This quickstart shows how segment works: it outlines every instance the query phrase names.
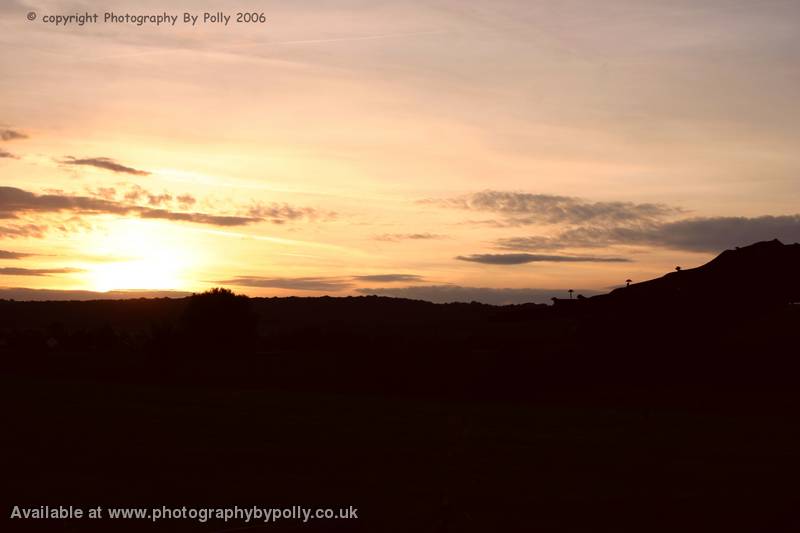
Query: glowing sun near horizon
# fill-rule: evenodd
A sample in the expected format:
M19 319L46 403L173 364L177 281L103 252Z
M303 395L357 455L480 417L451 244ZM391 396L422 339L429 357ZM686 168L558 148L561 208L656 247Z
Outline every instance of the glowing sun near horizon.
M188 269L192 264L194 254L190 250L171 239L159 228L160 224L137 220L120 220L115 222L110 230L92 246L94 253L120 259L93 265L87 269L86 281L91 290L105 292L113 290L140 289L175 290L184 288L187 282L185 277Z

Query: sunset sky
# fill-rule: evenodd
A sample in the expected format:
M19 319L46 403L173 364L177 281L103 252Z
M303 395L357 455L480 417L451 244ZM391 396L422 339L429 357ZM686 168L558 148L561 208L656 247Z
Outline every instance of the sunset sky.
M766 239L800 241L800 2L789 0L615 0L247 1L65 1L3 0L0 4L0 288L100 291L139 289L198 291L221 285L252 296L385 294L443 301L475 299L492 303L544 301L571 288L586 294L702 264L726 248ZM138 26L129 23L57 26L41 21L45 15L111 11L141 15L216 12L222 7L229 14L244 11L264 12L266 24Z

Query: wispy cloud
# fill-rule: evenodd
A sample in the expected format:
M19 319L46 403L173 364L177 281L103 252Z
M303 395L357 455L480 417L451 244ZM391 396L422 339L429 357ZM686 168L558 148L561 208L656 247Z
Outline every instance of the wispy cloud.
M423 240L443 239L447 237L444 235L429 233L388 233L380 235L375 235L374 240L390 242L397 242L409 240L416 241Z
M656 221L682 213L682 209L654 203L612 202L591 202L576 197L489 190L448 199L425 200L421 202L444 207L472 211L491 212L503 216L503 225L516 226L534 224L582 224L586 223L612 225L648 222Z
M15 218L21 214L32 213L65 212L88 215L107 214L130 215L148 219L159 219L190 222L218 226L240 226L260 222L260 218L250 216L222 215L193 212L183 212L119 202L102 198L61 193L38 195L28 191L12 187L0 187L0 218Z
M24 253L5 250L0 250L0 259L19 259L23 258L28 257L35 254Z
M601 262L608 263L631 262L627 258L614 257L579 256L545 255L524 253L512 253L508 254L479 254L455 257L457 260L493 265L515 265L536 262Z
M346 278L322 277L276 278L264 277L257 277L238 276L230 279L215 282L228 285L251 287L270 288L285 289L307 291L330 291L334 292L344 290L352 287L351 281Z
M318 218L332 219L336 217L336 213L332 212L323 212L313 208L307 207L296 207L283 203L253 203L247 210L247 215L266 220L274 224L284 224L285 222L303 219L310 220L315 220Z
M165 191L158 193L152 192L136 184L132 184L127 191L124 192L124 199L131 202L138 202L143 201L152 206L162 206L171 203L173 199L173 195ZM116 195L116 189L103 189L101 188L96 191L99 193L113 194L114 198Z
M10 141L14 140L25 139L29 137L25 134L16 130L8 129L0 129L0 139L3 141Z
M189 213L166 210L167 209L156 209L137 207L130 210L141 218L148 219L160 219L176 221L182 221L203 224L218 226L241 226L261 221L258 218L229 215L214 215L202 213Z
M89 166L107 170L117 173L129 174L139 176L147 176L151 174L150 172L138 169L124 165L110 158L105 157L83 158L76 158L72 156L68 156L60 162L67 165Z
M146 189L138 184L124 183L120 183L115 187L99 187L93 188L87 187L86 191L89 195L109 200L116 200L119 194L126 201L132 203L144 203L150 206L166 207L171 206L185 210L190 208L197 203L197 199L193 195L186 193L173 193L166 191L156 192Z
M336 292L353 288L358 282L378 282L383 283L406 282L417 282L424 281L423 277L411 274L374 274L372 275L364 275L329 277L273 277L251 276L237 276L229 279L216 281L216 283L239 286L325 292Z
M193 206L197 202L196 198L189 194L181 194L183 195L178 195L176 199L179 205L183 209L187 209Z
M20 225L0 226L0 238L42 238L47 230L47 226L34 224L22 224ZM2 218L2 212L0 212L0 218Z
M359 281L382 282L406 282L423 281L422 277L418 275L402 274L380 274L378 275L364 275L354 276L353 279Z
M33 269L14 267L5 267L0 269L0 275L11 276L47 276L55 274L65 274L83 272L85 271L81 269L71 268L37 269Z
M0 149L0 158L5 158L18 159L18 156L15 155L1 148Z
M87 187L87 191L90 195L102 198L108 200L112 200L116 198L117 190L113 187L98 187L93 189Z
M169 217L175 220L186 220L185 211L195 205L198 201L193 195L186 193L175 193L164 190L156 193L137 184L121 183L118 188L110 187L102 187L86 190L91 196L105 200L114 201L119 197L122 202L148 209L142 211L142 218L165 218L163 212L178 213ZM240 225L233 222L240 220L264 221L274 224L283 224L300 220L313 221L321 219L330 220L337 215L332 212L323 211L309 207L298 207L283 203L253 203L246 208L236 207L237 214L221 219L222 223L215 225ZM207 219L208 215L193 213L192 220L202 223Z
M595 248L616 245L638 245L699 252L716 252L742 244L777 238L785 242L800 242L800 215L747 217L717 217L693 218L663 223L643 224L625 227L581 227L569 229L552 236L530 236L499 239L496 243L500 249L519 251L536 251L569 248Z

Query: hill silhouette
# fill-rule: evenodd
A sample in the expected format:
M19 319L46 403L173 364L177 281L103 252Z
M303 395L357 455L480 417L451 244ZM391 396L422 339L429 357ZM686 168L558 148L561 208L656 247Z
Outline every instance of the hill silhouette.
M725 251L711 261L697 268L678 270L659 278L617 289L608 294L592 297L592 302L615 303L623 302L627 305L644 306L664 306L686 304L709 306L726 306L744 307L756 305L777 305L800 302L800 278L797 274L800 270L800 243L785 245L776 239Z
M373 296L341 298L247 298L222 290L175 299L48 302L0 301L0 377L6 406L5 503L212 506L257 504L359 506L359 522L274 526L277 530L358 531L795 531L799 526L795 486L800 440L794 421L800 401L796 385L800 364L797 359L799 245L768 241L726 251L705 265L562 305L442 304ZM176 522L152 525L158 531L219 531L247 524ZM81 522L81 530L147 531L150 523ZM50 522L45 530L74 530L75 524Z
M224 380L292 387L494 397L558 394L596 394L600 381L613 380L619 394L631 388L684 385L697 380L695 393L703 394L708 380L730 386L743 380L781 381L796 367L786 348L793 345L792 332L798 316L800 257L800 244L785 245L776 240L725 251L704 266L669 273L662 277L615 290L605 295L562 301L571 305L524 305L446 304L373 296L338 298L246 298L221 289L180 299L144 299L115 301L31 302L0 301L0 349L11 368L61 372L64 366L89 372L110 372L156 380L185 379ZM123 363L113 354L124 354Z

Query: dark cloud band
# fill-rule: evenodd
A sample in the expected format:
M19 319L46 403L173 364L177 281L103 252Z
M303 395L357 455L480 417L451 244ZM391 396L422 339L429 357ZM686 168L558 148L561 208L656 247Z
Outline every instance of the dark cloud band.
M31 256L32 254L17 252L5 250L0 250L0 259L20 259Z
M227 285L265 288L288 289L292 290L332 292L344 290L352 287L352 283L348 279L343 278L310 277L288 278L275 278L252 276L238 276L233 278L215 282Z
M382 283L405 282L419 282L425 280L421 276L409 274L377 274L373 275L364 275L333 277L307 277L287 278L283 277L239 276L230 279L217 281L217 283L239 286L325 292L336 292L353 288L356 282L378 282Z
M428 240L440 239L447 238L443 235L428 233L388 233L386 234L378 235L374 237L374 240L390 242L395 242L411 240L411 241Z
M47 276L55 274L64 274L84 272L82 269L68 268L42 269L34 269L14 267L6 267L4 268L0 268L0 275L9 276Z
M0 238L39 238L43 237L48 228L44 225L32 224L22 224L20 225L10 225L0 226ZM2 218L2 212L0 212L0 218Z
M248 216L220 215L192 212L182 212L123 203L102 198L67 194L49 194L39 195L13 187L0 187L0 218L12 219L21 214L30 213L65 212L93 215L100 214L131 215L141 218L180 221L219 226L241 226L261 221L260 218Z
M25 134L16 130L6 129L0 129L0 140L4 141L8 141L25 139L29 137Z
M593 248L622 245L650 246L694 252L718 252L746 242L756 242L778 238L785 242L800 242L800 215L786 215L782 216L693 218L666 223L644 224L627 227L580 227L566 230L554 236L534 236L499 239L496 243L500 249L529 252L569 248Z
M383 282L410 282L421 281L423 278L417 275L403 274L379 274L377 275L365 275L355 276L352 278L358 281Z
M459 197L441 200L426 200L422 202L451 208L496 213L504 218L503 225L554 224L625 224L659 220L684 212L679 208L672 207L661 204L622 202L589 202L576 197L489 190Z
M76 158L68 155L61 163L67 165L88 166L108 170L117 173L122 173L140 176L147 176L151 174L150 172L133 168L122 164L110 158L105 157L85 158Z
M630 259L615 257L579 256L545 255L539 254L516 253L509 254L478 254L466 256L458 256L456 259L463 261L494 265L516 265L537 262L592 262L613 263L630 262Z

